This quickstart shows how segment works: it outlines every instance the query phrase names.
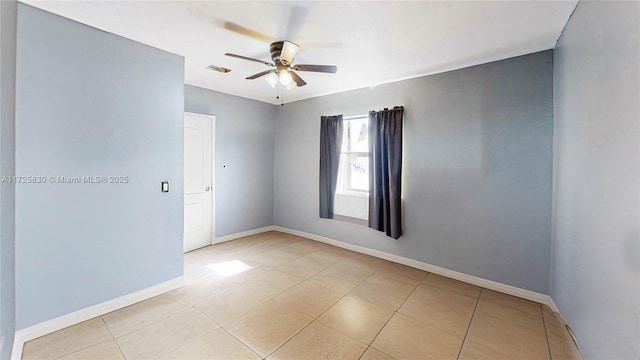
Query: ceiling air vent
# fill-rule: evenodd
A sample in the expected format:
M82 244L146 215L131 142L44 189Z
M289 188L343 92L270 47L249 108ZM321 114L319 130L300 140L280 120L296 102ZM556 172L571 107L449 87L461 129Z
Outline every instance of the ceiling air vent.
M207 67L207 69L220 72L223 73L227 73L231 71L230 69L222 67L220 67L213 65L211 65Z

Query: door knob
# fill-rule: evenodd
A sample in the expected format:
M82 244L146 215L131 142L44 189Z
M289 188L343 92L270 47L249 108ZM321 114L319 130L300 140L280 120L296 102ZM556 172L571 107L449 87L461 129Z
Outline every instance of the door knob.
M210 187L206 187L205 190L206 191L210 191Z

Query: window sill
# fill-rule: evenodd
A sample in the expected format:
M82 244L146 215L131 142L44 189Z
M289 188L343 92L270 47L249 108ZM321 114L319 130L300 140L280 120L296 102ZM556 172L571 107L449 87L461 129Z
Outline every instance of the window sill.
M368 194L364 193L355 193L350 192L346 193L337 193L335 197L334 210L334 214L367 222L368 222Z
M364 198L369 198L369 194L368 192L350 191L346 190L348 191L336 191L336 195L346 196L350 196Z
M355 224L359 225L368 226L368 220L338 214L334 214L334 220L336 220Z

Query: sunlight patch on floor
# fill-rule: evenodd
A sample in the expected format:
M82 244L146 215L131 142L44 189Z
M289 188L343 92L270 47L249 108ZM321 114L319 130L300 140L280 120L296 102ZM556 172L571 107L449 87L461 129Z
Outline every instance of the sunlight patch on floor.
M213 270L218 274L225 277L229 277L248 270L251 269L251 266L239 260L231 260L233 261L221 262L222 263L209 264L208 267Z

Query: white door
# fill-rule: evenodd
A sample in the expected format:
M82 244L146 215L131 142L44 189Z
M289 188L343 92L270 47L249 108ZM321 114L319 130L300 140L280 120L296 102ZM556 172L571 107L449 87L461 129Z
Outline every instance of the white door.
M215 117L211 116L189 113L185 113L184 122L184 251L186 252L212 244L213 233L213 165L213 146Z

